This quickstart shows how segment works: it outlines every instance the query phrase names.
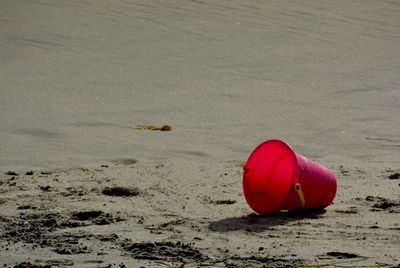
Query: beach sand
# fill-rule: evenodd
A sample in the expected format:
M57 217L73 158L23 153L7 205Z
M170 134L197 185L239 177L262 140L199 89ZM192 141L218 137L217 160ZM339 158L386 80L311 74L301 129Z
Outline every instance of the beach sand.
M2 263L10 265L26 262L44 265L87 267L196 267L200 266L219 267L302 267L309 265L358 267L376 265L380 267L393 267L399 264L399 223L400 203L398 197L399 180L388 178L397 172L365 170L350 166L333 166L333 170L338 174L339 184L337 197L333 204L323 211L283 213L266 217L255 215L248 207L241 192L242 161L231 160L217 163L176 161L144 162L125 161L129 164L108 164L90 169L73 169L45 172L35 172L31 175L2 175L0 181L1 190L0 257Z
M249 2L237 1L13 1L3 0L0 6L0 266L29 267L28 263L41 267L195 267L199 266L242 267L303 267L309 265L324 267L396 267L400 265L399 186L400 156L400 5L395 1L308 1L304 2L260 1ZM259 143L271 138L283 138L299 153L333 170L339 184L334 203L322 211L297 212L261 217L251 211L242 194L242 167L250 153ZM173 127L169 132L135 129L139 125L154 125L160 127L167 124Z

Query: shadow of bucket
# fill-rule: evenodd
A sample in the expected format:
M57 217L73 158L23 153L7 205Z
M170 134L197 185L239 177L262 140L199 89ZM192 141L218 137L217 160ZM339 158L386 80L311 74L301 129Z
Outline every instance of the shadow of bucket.
M258 146L252 153L244 167L243 182L243 189L244 195L249 206L256 212L262 215L276 213L282 211L290 211L298 209L312 209L323 208L331 204L335 196L337 187L336 178L332 171L316 163L293 151L291 147L284 141L274 139L266 141Z

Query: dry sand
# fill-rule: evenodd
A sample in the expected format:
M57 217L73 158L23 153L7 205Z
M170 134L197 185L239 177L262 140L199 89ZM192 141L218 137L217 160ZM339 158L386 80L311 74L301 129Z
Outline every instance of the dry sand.
M31 175L2 175L0 181L1 192L0 259L2 263L10 265L27 262L45 265L87 267L154 267L182 267L213 266L228 267L257 266L276 267L303 267L307 265L321 265L357 267L375 265L382 267L392 267L399 264L399 223L400 203L398 197L399 180L387 178L396 172L362 170L356 167L333 167L339 178L338 194L334 203L325 210L305 213L285 213L268 217L260 217L250 211L240 190L243 163L239 161L211 162L136 162L127 160L124 164L109 164L90 169L72 169L64 171L35 172Z
M0 7L0 265L7 267L27 262L44 266L106 267L223 266L368 266L395 267L400 265L400 202L398 174L400 170L400 5L397 1L140 1L24 1L2 0ZM253 149L264 140L273 137L286 139L297 152L332 169L338 178L338 192L333 204L324 211L259 217L251 212L241 193L242 166ZM135 129L136 125L159 125L170 124L173 130L162 132Z

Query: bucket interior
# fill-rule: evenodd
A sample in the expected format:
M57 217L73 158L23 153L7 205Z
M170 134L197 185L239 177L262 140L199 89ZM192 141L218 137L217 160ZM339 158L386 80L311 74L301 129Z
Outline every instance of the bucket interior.
M293 184L293 180L297 178L298 172L297 160L294 152L288 144L279 140L270 140L261 144L252 152L244 168L243 183L243 191L247 202L253 210L260 214L268 214L278 212L282 209L285 200Z

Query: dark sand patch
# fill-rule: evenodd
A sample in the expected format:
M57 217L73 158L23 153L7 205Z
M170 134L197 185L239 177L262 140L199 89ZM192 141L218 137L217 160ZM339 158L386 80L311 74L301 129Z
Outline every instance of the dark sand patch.
M131 254L132 257L137 259L158 260L183 261L192 261L199 262L207 260L209 258L201 254L199 250L191 246L191 245L180 242L172 243L174 242L142 242L140 243L127 243L122 245L123 249Z
M331 251L333 252L327 252L326 255L329 256L334 257L339 259L343 259L356 258L361 257L358 255L353 253L343 252Z
M90 221L94 224L99 225L105 225L117 222L124 220L119 216L115 216L109 213L104 213L103 211L97 210L90 210L88 211L77 211L72 213L71 219L81 221Z
M96 210L92 210L90 211L77 211L72 213L72 219L82 221L91 220L96 218L103 214L103 212L101 211Z
M391 180L400 179L400 173L399 172L395 172L397 173L394 173L388 176L389 179Z
M51 265L47 264L33 263L27 262L23 262L21 263L20 263L14 266L14 268L51 268Z
M126 165L128 166L136 164L138 161L138 160L131 158L123 158L121 159L117 159L112 161L113 163L121 165Z
M396 213L399 212L400 204L400 202L388 199L382 197L372 196L368 196L364 199L369 203L373 203L372 206L372 211L376 211L387 210L392 213Z
M138 188L137 187L133 187L127 188L129 187L114 186L116 187L107 187L101 192L105 195L111 196L126 197L135 196L139 194L140 192Z
M227 258L222 261L228 267L300 267L304 264L304 260L293 258L294 257L288 258L283 258L271 256L272 257L262 256L255 256L253 255L248 257L238 256L232 256Z

